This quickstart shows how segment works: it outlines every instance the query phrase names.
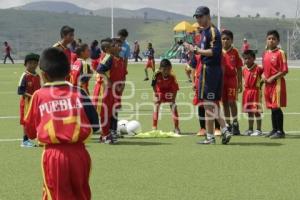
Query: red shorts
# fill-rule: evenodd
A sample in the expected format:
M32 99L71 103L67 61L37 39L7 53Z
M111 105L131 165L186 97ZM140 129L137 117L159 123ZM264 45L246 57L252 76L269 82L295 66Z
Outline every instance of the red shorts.
M168 93L157 93L156 95L158 99L158 102L161 103L172 103L173 101L173 97L174 93L170 92Z
M243 112L246 113L261 113L262 111L262 105L261 96L262 94L261 90L257 89L245 89L243 92L242 109Z
M50 145L46 145L44 152L42 156L42 167L44 183L43 194L43 200L73 200L77 199L84 200L91 200L91 193L89 184L89 180L91 165L91 160L89 154L85 148L84 144L52 144Z
M146 64L146 68L156 69L155 68L155 60L153 59L148 59L147 63Z
M26 97L21 97L20 102L20 124L23 125L24 125L24 119L27 112L30 101L30 98Z
M264 93L266 106L268 109L274 109L287 106L287 102L286 85L285 80L286 79L282 78L277 80L273 83L265 85L265 89Z
M237 88L238 85L237 81L237 77L226 77L225 75L224 80L222 94L222 102L233 102L237 101L238 97Z
M96 71L99 64L99 59L92 59L91 64L92 69L95 71Z

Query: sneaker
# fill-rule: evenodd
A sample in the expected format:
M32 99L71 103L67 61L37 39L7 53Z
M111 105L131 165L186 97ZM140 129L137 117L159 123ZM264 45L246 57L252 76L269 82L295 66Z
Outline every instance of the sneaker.
M101 137L100 142L104 144L113 144L117 143L117 141L115 138L114 140L111 134L103 137Z
M117 133L115 132L111 132L110 136L111 134L111 138L113 142L113 143L117 143L118 137Z
M213 138L209 138L211 139L207 138L205 140L201 141L200 140L197 144L205 145L216 144L216 141L214 137Z
M197 136L206 136L206 129L202 128L201 128L197 134Z
M270 131L267 135L264 136L266 137L270 137L276 133L278 131L275 130Z
M179 128L176 128L174 131L175 134L177 135L181 135L181 132Z
M222 144L226 145L227 144L229 143L232 135L229 131L228 128L224 128L226 129L223 129L222 134Z
M239 128L239 124L236 120L235 122L233 122L232 126L232 130L231 131L233 135L241 135Z
M32 142L29 140L25 140L27 141L23 141L21 144L21 147L32 148L32 147L36 147L36 145Z
M145 78L144 81L148 81L149 79L150 78Z
M214 134L216 136L221 136L222 134L220 129L216 128Z
M250 136L254 133L253 130L249 130L251 129L247 130L242 134L245 136Z
M270 135L270 139L280 139L285 138L285 133L280 131L277 131L276 133L271 136Z
M252 136L261 136L262 135L262 131L258 130L254 131L251 135Z

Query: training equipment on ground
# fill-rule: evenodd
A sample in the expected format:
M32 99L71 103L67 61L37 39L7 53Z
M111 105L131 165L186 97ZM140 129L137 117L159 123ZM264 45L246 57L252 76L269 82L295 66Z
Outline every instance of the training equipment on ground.
M140 122L133 120L134 121L129 121L126 126L127 133L129 136L133 136L139 134L141 131L141 126Z
M127 134L127 127L128 121L126 120L119 120L118 123L117 132L122 135L123 135Z
M173 132L164 132L160 130L153 130L148 132L142 133L140 133L134 136L137 138L175 138L184 137L181 135L177 134Z

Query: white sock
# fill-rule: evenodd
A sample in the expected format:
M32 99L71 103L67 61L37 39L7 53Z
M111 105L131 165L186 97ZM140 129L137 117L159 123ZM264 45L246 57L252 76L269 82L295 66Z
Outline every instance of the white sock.
M214 134L207 133L207 135L206 133L207 139L213 139L214 138Z

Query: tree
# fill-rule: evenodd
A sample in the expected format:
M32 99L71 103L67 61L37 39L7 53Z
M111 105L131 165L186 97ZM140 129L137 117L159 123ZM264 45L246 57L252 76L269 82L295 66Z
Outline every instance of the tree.
M236 18L240 18L241 16L239 13L237 16L236 14Z
M255 17L256 18L260 18L260 14L258 12Z
M148 21L148 12L144 12L144 22L147 23Z
M280 16L280 12L277 11L275 14L278 18Z
M286 19L286 15L284 14L280 17L284 20Z

